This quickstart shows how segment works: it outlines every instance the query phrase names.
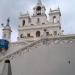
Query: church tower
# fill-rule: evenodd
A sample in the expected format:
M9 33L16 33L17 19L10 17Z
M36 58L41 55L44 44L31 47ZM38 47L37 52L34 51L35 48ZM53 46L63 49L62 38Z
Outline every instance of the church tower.
M43 6L41 0L38 0L37 3L37 5L33 8L34 10L34 15L45 15L45 13L46 9L44 5Z
M59 8L55 10L53 10L50 8L49 16L50 20L50 23L60 23L60 21L61 13Z
M46 12L45 14L46 9L42 2L40 1L42 0L37 0L37 2L33 9L33 10L32 23L35 23L37 25L46 24L47 22L47 17ZM34 21L34 19L35 19L35 20Z
M11 41L11 31L12 33L11 28L9 24L10 20L8 17L6 26L4 26L3 31L3 39L8 40L6 41Z
M49 18L50 25L51 23L53 26L53 34L54 36L58 35L62 35L63 33L61 29L61 25L60 21L61 15L60 9L58 8L54 10L53 11L50 7Z

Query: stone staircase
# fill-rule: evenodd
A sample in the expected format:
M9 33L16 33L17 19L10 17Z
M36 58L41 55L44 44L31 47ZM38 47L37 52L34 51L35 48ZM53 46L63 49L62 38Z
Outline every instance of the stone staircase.
M25 44L23 43L19 45L17 44L13 44L18 46L14 46L10 47L9 52L5 55L0 58L0 62L6 59L12 59L18 55L22 55L24 53L29 52L30 48L34 47L38 48L38 46L42 45L39 43L46 44L50 44L51 42L56 43L56 41L60 43L62 40L65 40L66 43L66 41L69 42L67 41L72 42L74 39L75 41L75 35L71 35L65 36L67 35L61 35L63 36L51 37L53 38L49 37L45 37L38 40L29 44ZM13 50L13 51L12 52L12 50Z

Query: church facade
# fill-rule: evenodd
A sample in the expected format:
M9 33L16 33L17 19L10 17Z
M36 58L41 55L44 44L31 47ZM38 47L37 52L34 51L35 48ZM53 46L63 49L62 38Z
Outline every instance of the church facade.
M55 36L62 35L62 32L60 22L61 13L59 8L55 10L51 10L50 8L49 15L49 20L46 19L48 19L46 13L45 14L46 8L45 7L40 0L38 0L37 4L36 5L33 9L33 14L31 17L28 12L25 14L21 14L19 18L20 20L19 29L18 27L19 33L18 41L33 41L37 40L43 36L43 35L45 31L47 36L52 36L50 37Z
M45 7L42 3L41 0L37 0L37 2L36 6L33 7L33 15L30 15L29 12L28 12L24 14L20 14L19 21L20 22L18 26L18 33L17 42L11 42L11 32L12 32L9 22L10 24L10 19L7 19L7 23L5 27L4 25L3 32L3 39L1 41L6 41L8 44L8 46L6 46L3 48L0 48L0 71L1 75L74 75L75 73L74 69L75 69L74 63L75 63L75 44L75 36L74 34L66 35L63 34L63 30L61 28L61 21L60 23L61 13L59 8L53 10L50 8L48 17L45 12L46 12L46 8ZM1 44L2 46L0 47L3 47L3 46L3 42ZM49 20L48 18L49 16ZM6 44L5 42L4 43Z

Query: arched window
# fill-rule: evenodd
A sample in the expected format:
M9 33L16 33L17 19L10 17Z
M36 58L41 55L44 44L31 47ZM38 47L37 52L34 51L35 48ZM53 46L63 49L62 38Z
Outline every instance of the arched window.
M25 24L25 20L23 20L22 23L23 27Z
M28 32L27 37L30 37L30 33L29 34Z
M53 16L53 23L56 23L57 22L56 17L57 16Z
M36 37L40 37L40 31L37 31L36 33Z
M41 9L41 7L39 5L37 8L37 11L40 11Z
M23 38L23 34L22 35L21 33L20 38Z
M46 32L46 35L49 36L49 32Z
M36 10L37 11L37 15L41 15L41 7L39 5Z

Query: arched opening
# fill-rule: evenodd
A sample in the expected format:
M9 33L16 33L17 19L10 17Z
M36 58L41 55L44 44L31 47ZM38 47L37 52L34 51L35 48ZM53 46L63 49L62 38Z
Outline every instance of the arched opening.
M49 32L46 32L46 35L49 36Z
M37 11L37 15L41 15L41 7L39 5L36 10Z
M41 10L41 7L39 5L37 8L37 11Z
M4 61L6 62L4 63L10 63L10 60L8 59Z
M25 24L25 20L23 20L22 23L23 27Z
M20 38L23 38L23 34L22 35L21 33Z
M30 33L29 34L28 32L27 37L30 37Z
M56 17L57 16L53 16L53 23L56 23L57 22Z
M36 37L40 37L40 31L37 31L36 33Z

